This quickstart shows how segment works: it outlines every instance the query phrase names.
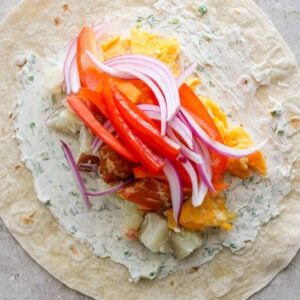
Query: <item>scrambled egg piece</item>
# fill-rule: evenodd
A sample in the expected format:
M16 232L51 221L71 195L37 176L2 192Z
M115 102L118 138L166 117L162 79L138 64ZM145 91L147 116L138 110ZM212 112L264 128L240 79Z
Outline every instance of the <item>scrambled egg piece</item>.
M231 230L232 228L231 222L236 218L236 213L231 212L227 211L225 203L225 199L218 196L213 196L208 193L205 198L201 206L197 207L193 207L191 199L185 202L184 202L180 216L179 221L179 225L190 230L194 231L199 230L203 230L208 227L215 226L221 227L226 230ZM167 212L168 224L169 228L174 229L176 228L176 224L173 215L173 210L169 209Z
M121 39L121 35L118 35L111 37L107 40L101 44L102 52L104 60L120 55L122 55L130 53L131 49L131 40L129 39Z
M177 59L180 52L180 48L178 40L175 38L164 38L156 34L150 34L150 33L134 29L131 30L131 34L130 38L126 39L122 39L120 35L118 35L111 37L107 40L102 43L101 46L104 59L108 59L119 55L131 53L134 54L142 54L153 57L163 62L170 67L172 71L177 72Z
M176 62L180 52L180 48L178 40L175 38L164 38L158 35L138 30L133 29L131 32L131 50L133 54L144 54L156 58L164 63L171 68L172 71L176 71L177 67Z
M164 38L159 35L150 33L135 29L132 28L130 38L122 39L120 35L117 35L109 38L101 44L103 59L105 60L119 55L131 53L134 54L142 54L150 56L155 58L161 61L171 68L173 73L178 74L178 65L177 61L180 51L180 46L178 40L175 38ZM199 81L199 79L193 79L191 84L196 85Z
M230 129L228 127L227 121L227 117L217 104L210 99L205 97L200 97L200 101L202 101L208 111L211 115L218 129L224 140L224 144L231 147L239 149L245 149L254 146L254 143L250 136L247 132L243 127L238 127ZM266 162L263 155L261 151L258 151L244 158L237 159L229 158L227 165L227 170L229 173L242 179L244 179L248 177L251 170L263 176L265 176L267 172Z
M199 97L199 98L203 103L205 107L212 117L214 122L216 125L222 137L224 137L225 131L226 130L228 129L227 118L225 114L217 104L209 98L202 96Z
M244 158L237 159L229 158L228 161L227 169L231 174L243 179L247 178L249 176L250 170L252 170L263 176L267 175L266 174L267 170L266 162L263 155L261 151L258 151ZM255 145L250 136L243 127L237 127L232 129L225 132L224 139L224 144L234 148L243 149L248 148Z

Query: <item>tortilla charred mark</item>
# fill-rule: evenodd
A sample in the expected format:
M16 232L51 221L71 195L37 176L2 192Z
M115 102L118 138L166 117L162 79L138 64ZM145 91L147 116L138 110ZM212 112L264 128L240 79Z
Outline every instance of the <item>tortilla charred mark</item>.
M68 4L64 4L62 7L63 11L66 12L70 9L69 8Z
M288 122L289 126L291 126L294 130L298 130L300 127L300 117L295 117L291 118Z
M78 254L78 252L75 247L71 246L69 247L71 248L69 248L71 252L74 256L77 256Z
M15 169L16 171L21 169L24 168L20 165L16 165L14 169Z
M32 213L28 216L26 217L24 217L20 220L26 225L33 224L34 222L34 217L36 216L37 212L34 212Z
M54 17L54 24L57 26L59 26L61 22L60 18L56 17L55 19Z
M113 150L107 145L103 144L100 148L98 152L99 157L100 161L99 171L102 176L102 179L107 183L115 183L133 176L133 168L135 164L129 161L117 153Z

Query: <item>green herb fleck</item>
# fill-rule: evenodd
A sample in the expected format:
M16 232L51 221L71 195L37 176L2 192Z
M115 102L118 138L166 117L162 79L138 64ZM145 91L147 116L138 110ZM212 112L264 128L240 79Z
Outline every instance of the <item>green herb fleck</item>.
M211 81L209 81L209 86L213 88L217 86Z
M206 247L204 249L210 257L211 256L212 256L214 252L213 249Z
M242 180L242 185L247 188L248 188L248 185L252 183L254 178L252 177L254 176L251 176L247 178Z
M35 64L36 62L36 56L35 55L31 55L29 61L31 62L29 63Z
M71 234L75 234L78 230L76 226L72 225L74 226L71 226L70 231Z
M68 193L70 196L77 197L79 197L79 194L77 192L71 191Z
M284 133L284 128L278 128L278 124L277 124L273 127L271 127L273 131L279 135L280 136L282 136Z
M177 18L176 18L172 20L172 24L177 25L179 23L179 19Z
M131 254L129 250L125 251L123 252L125 253L123 253L126 258L127 258L131 256Z
M284 134L284 129L279 129L278 131L277 129L277 133L280 137L281 136Z
M274 117L278 117L282 115L282 111L280 110L275 110L271 111L271 116Z
M210 42L212 41L212 39L209 35L203 34L202 37L205 41Z
M152 13L151 15L150 15L146 18L147 22L150 26L152 28L156 25L154 24L158 22L157 21Z
M49 200L48 199L45 203L46 206L51 206L51 201Z
M203 6L198 7L198 12L201 14L199 15L204 15L207 11L208 10L206 6L202 5Z
M204 66L197 65L197 71L202 72L204 72L205 68Z
M236 244L235 244L231 242L230 244L230 248L234 249L238 249L237 248Z
M143 21L145 19L143 17L139 16L136 21L137 22L139 23Z
M35 122L31 122L29 125L29 126L31 129L35 128L36 125Z
M255 202L257 203L261 203L263 199L263 196L261 195L257 195L255 198Z
M28 76L27 79L27 81L32 82L33 82L34 78L34 76Z
M36 174L40 174L43 173L43 170L39 162L33 162L33 166L34 170L36 173Z
M242 218L244 214L242 210L239 210L238 213L238 217L241 218Z
M45 161L49 160L49 154L47 152L43 152L41 155L42 160Z
M292 10L293 11L289 11L288 14L291 15L297 15L295 16L300 17L300 11Z
M136 27L137 31L138 30L142 27L141 24L137 24Z

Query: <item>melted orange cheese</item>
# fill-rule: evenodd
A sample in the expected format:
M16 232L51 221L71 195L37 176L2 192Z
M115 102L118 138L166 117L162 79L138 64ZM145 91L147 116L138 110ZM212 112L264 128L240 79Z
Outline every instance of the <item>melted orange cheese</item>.
M228 230L232 230L232 225L230 224L236 216L236 214L231 212L227 211L224 199L219 196L215 197L209 194L207 194L201 206L197 207L193 207L191 199L185 202L184 202L180 216L179 221L179 225L192 231L203 230L208 227L216 226ZM176 225L175 221L173 217L173 211L174 210L170 209L167 211L168 225L171 229L175 229Z

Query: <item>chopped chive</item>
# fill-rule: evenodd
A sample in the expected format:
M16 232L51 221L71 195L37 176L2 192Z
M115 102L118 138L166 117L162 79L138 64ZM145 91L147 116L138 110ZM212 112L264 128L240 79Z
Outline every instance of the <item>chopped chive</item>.
M31 122L29 125L29 126L31 129L35 128L36 125L35 122Z
M203 6L198 7L198 12L201 14L199 15L204 15L207 11L208 10L206 6L202 5Z
M172 20L172 24L177 25L179 23L179 19L177 18L176 18Z

